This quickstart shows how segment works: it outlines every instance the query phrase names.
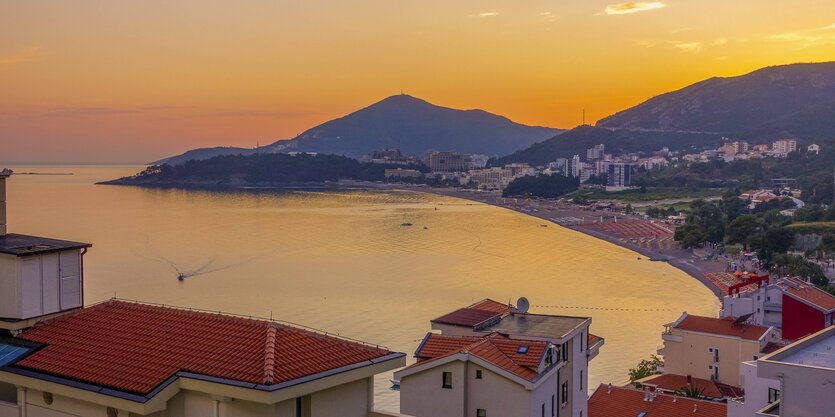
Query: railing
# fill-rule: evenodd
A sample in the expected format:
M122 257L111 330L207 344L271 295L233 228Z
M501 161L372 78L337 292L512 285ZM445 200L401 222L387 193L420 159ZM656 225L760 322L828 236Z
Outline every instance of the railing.
M19 408L17 404L9 403L0 400L0 417L19 417L20 413Z
M411 417L413 416L402 414L379 410L370 410L367 415L367 417Z

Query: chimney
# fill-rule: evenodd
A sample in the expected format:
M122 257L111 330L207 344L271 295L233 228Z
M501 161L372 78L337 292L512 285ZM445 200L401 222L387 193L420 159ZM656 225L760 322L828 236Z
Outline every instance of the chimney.
M611 394L612 390L612 384L610 383L609 382L608 387L607 394Z
M645 393L643 401L645 401L645 402L649 401L649 397L650 395L649 391L645 391Z
M12 173L12 171L8 169L3 169L0 173L0 237L5 236L7 233L6 190L6 180Z

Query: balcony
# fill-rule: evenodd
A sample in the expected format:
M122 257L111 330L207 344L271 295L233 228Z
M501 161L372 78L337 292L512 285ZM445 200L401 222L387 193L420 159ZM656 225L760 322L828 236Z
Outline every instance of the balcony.
M662 340L672 342L682 342L683 338L680 336L675 335L671 333L663 333L662 336Z
M767 417L780 417L780 400L777 400L764 408L756 412L756 416Z
M656 353L657 351L657 355L662 356L665 354L665 346L663 345L659 345L661 346L657 346Z
M778 312L782 312L782 304L778 303L770 302L765 302L764 304L764 308L766 312L771 311Z

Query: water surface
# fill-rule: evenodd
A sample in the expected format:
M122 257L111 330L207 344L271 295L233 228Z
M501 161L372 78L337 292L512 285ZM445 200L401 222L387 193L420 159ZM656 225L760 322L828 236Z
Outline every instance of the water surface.
M552 224L541 228L542 220L504 209L458 199L413 192L224 192L151 189L93 185L99 181L136 173L142 166L17 166L15 172L74 173L66 176L14 175L8 183L10 231L94 243L86 258L85 302L89 304L115 297L286 320L412 354L429 328L429 319L486 297L502 301L528 296L535 312L593 317L592 332L607 338L600 354L591 364L589 385L592 389L602 382L624 383L627 370L661 345L661 326L685 312L715 315L720 305L708 289L684 273L665 264L639 260L636 253ZM398 410L398 393L387 390L390 374L377 377L377 404L383 409ZM197 274L180 283L176 278L178 272Z

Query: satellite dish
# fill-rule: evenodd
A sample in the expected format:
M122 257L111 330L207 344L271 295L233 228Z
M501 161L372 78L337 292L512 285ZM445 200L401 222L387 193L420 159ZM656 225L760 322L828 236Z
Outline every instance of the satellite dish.
M522 313L527 313L529 309L530 305L528 299L524 297L520 297L517 301L517 310Z

